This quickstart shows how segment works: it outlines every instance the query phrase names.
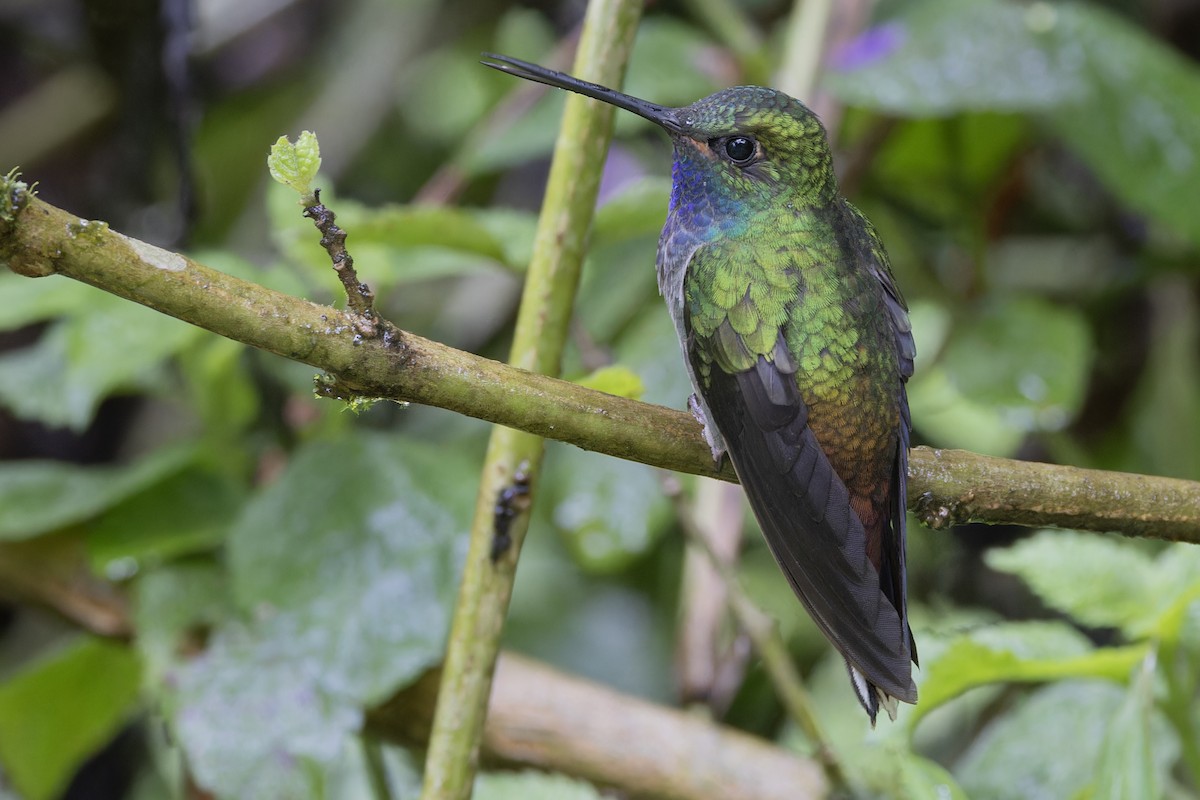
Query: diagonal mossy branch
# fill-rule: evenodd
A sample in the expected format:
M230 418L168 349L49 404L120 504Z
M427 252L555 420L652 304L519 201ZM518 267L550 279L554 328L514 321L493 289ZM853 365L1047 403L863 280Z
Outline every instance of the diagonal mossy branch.
M329 394L385 398L436 406L606 454L677 471L736 480L730 468L716 469L696 423L687 413L616 397L525 371L442 345L384 323L382 336L356 339L355 318L349 313L264 288L83 220L33 197L21 183L0 179L0 261L16 272L33 278L58 274L78 280L241 342L321 369L336 377ZM915 448L910 458L909 505L923 521L937 528L968 521L1063 527L1200 543L1200 482L1016 461L958 451Z

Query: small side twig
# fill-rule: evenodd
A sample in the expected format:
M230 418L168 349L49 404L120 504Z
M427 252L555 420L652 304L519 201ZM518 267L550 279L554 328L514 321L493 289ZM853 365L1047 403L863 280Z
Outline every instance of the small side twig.
M304 206L303 215L312 220L322 235L320 243L329 255L334 269L345 289L350 310L359 316L369 321L369 330L360 331L373 336L377 333L377 327L374 322L375 314L373 306L374 294L366 283L360 282L354 268L353 259L345 245L347 233L337 225L335 213L320 201L320 189L315 189L313 193L314 204Z
M266 163L273 179L298 193L305 217L313 220L322 237L320 242L331 258L332 264L345 290L356 336L356 345L363 338L376 338L383 330L373 308L374 295L366 284L359 281L353 265L353 260L345 245L347 233L336 225L334 212L320 201L320 190L314 186L322 162L319 141L312 131L303 131L294 142L282 135L272 146Z

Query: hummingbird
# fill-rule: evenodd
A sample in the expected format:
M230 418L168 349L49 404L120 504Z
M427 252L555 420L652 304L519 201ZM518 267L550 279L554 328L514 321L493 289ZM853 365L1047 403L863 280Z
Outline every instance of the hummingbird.
M506 55L484 54L482 64L509 74L597 99L657 123L673 142L672 188L656 259L658 285L672 317L695 394L688 400L716 460L729 457L773 556L814 622L846 661L853 689L874 726L881 705L894 720L898 701L916 703L917 690L911 674L918 657L906 610L906 476L911 424L905 384L913 372L915 348L906 305L893 277L885 250L871 222L839 193L827 133L816 115L800 101L770 88L745 86L723 90L683 107L662 106Z

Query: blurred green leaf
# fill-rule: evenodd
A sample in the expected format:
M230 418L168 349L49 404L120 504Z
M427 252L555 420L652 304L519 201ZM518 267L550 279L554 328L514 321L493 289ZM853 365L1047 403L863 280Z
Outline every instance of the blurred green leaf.
M1038 112L1053 131L1086 161L1115 195L1139 211L1200 243L1200 222L1189 204L1200 176L1200 69L1162 42L1156 40L1126 20L1094 4L1074 3L1025 5L978 0L929 0L903 5L900 15L862 34L834 55L826 84L845 101L901 116L945 115L969 110Z
M658 297L654 263L657 233L635 238L623 238L594 246L590 250L576 301L576 318L597 342L609 343L638 317L653 314L666 315L666 307Z
M957 225L971 230L977 228L980 205L990 196L1028 137L1029 125L1026 119L1015 114L971 113L944 120L940 118L904 120L893 128L871 165L871 180L904 206L918 209L921 216L934 216L948 226Z
M594 339L607 345L638 318L653 314L666 315L666 309L658 295L655 262L656 245L665 217L669 183L661 178L641 177L622 187L597 210L587 262L576 301L576 316Z
M171 475L109 509L88 532L87 543L94 569L114 577L123 577L126 561L165 560L216 545L223 541L231 523L247 495L242 486L227 478L199 468L190 468Z
M909 384L909 400L916 426L934 445L959 447L997 456L1012 456L1028 433L1061 430L1075 417L1084 399L1093 360L1090 330L1083 315L1072 307L1055 305L1034 296L997 296L972 316L959 318L945 337L941 336L946 312L930 312L928 303L914 305L914 329L920 339L945 340L944 348L920 350L920 366ZM931 320L938 329L933 336L923 332Z
M553 90L547 87L539 100L529 110L505 125L500 126L489 136L483 138L478 147L464 153L461 166L466 175L473 177L549 155L553 146L560 125L566 92ZM508 91L535 91L521 86L522 82L513 77L510 81L514 85Z
M248 347L240 343L220 337L208 337L178 353L178 368L186 378L189 399L202 424L206 440L215 440L222 444L238 439L254 421L261 408L260 394L249 369ZM233 470L240 463L236 453L244 458L247 454L230 447L221 447L224 463Z
M1056 6L1041 3L1028 6L982 0L928 0L901 5L901 15L870 29L835 52L825 82L832 91L849 104L867 106L900 116L944 115L966 110L1025 111L1055 107L1088 91L1087 76L1071 53L1059 51L1050 35Z
M1043 531L1006 549L988 551L987 562L992 568L1020 576L1046 604L1089 626L1119 628L1132 639L1159 637L1169 642L1176 642L1188 606L1200 599L1200 548L1185 543L1168 546L1153 561L1136 542L1068 531Z
M291 614L284 613L254 626L228 622L211 638L203 655L169 673L168 709L174 709L174 736L183 748L197 783L222 797L267 800L323 796L329 769L339 760L350 737L362 725L361 698L346 695L341 676L334 673L327 682L327 663L337 659L328 632L306 628Z
M1092 359L1089 329L1081 314L1072 308L1056 306L1027 296L989 304L982 312L957 327L950 339L941 360L953 385L966 397L982 405L1000 411L1013 426L1026 431L1059 430L1071 421L1083 401Z
M1155 712L1154 697L1155 655L1147 656L1136 670L1123 701L1113 714L1101 747L1097 774L1092 793L1093 800L1122 800L1126 798L1161 798L1161 788L1168 780L1171 766L1178 754L1178 746L1166 746L1168 742L1175 743L1174 737L1154 736L1152 722Z
M1159 613L1152 617L1147 615L1143 624L1133 626L1128 633L1135 637L1156 638L1170 645L1181 643L1195 649L1200 643L1200 602L1200 548L1188 543L1176 543L1163 550L1154 563L1162 591L1156 596Z
M713 69L716 50L712 39L700 29L664 15L646 16L639 26L627 73L624 89L627 93L662 105L677 106L687 105L724 87L719 82L725 76L718 76ZM618 114L618 130L651 124L631 114Z
M56 462L26 461L0 464L0 540L17 540L26 539L84 521L184 469L195 458L191 448L162 449L131 465L119 467L83 467Z
M547 449L552 468L547 469L544 496L551 506L555 525L563 535L570 551L585 570L596 572L616 572L628 566L631 561L645 554L656 544L671 524L671 505L664 495L654 468L630 461L603 457L574 448L556 446Z
M137 634L136 642L147 677L147 685L158 686L166 672L177 660L183 634L190 626L213 628L232 616L234 610L229 595L228 580L223 569L214 562L194 560L173 563L147 570L136 579L134 610Z
M912 798L937 798L937 800L968 800L968 796L948 770L937 763L907 749L887 748L888 751L895 754L892 760L896 768L893 773L893 778L885 783L887 795L900 800L908 800Z
M230 532L229 557L235 598L244 610L272 608L297 612L301 622L331 639L326 683L332 685L335 675L366 702L379 701L438 657L455 592L459 552L474 504L475 463L472 454L376 432L351 433L332 443L314 442L298 452L281 478L248 504Z
M1084 637L1064 623L1042 622L997 624L973 631L952 642L923 672L920 702L907 717L913 727L928 713L972 688L996 682L1022 682L1045 681L1069 677L1094 677L1120 681L1125 679L1132 668L1146 653L1146 646L1092 649Z
M492 258L475 254L436 246L394 247L390 245L364 241L355 243L353 253L362 265L371 265L373 277L368 283L377 291L386 291L394 286L467 275L495 268L497 264Z
M254 616L253 623L227 623L218 629L204 655L176 668L172 676L176 731L199 781L223 795L249 798L304 797L324 784L326 771L341 759L347 739L361 723L361 706L380 701L440 659L468 517L473 505L471 455L376 432L347 435L335 442L311 442L300 449L279 479L248 504L234 525L228 544L233 594L240 608Z
M501 266L513 272L523 272L528 263L536 220L532 213L507 210L475 209L422 205L394 205L372 208L348 199L326 195L323 201L336 212L338 224L348 233L347 247L355 258L362 277L376 288L461 274ZM295 204L283 203L274 191L269 196L276 240L291 259L309 268L312 275L325 282L333 275L328 256L319 243L319 232L295 211Z
M1127 444L1134 455L1118 468L1195 480L1200 479L1200 304L1193 290L1194 282L1180 275L1159 283L1151 289L1150 297L1155 319L1154 327L1150 334L1149 353L1132 401L1129 417L1132 430Z
M52 275L36 279L31 279L6 270L0 272L0 296L5 300L0 306L0 330L10 330L85 309L99 295L94 288L62 276Z
M627 572L618 580L586 573L551 526L554 507L551 484L557 471L552 466L557 461L547 461L532 511L531 528L521 551L521 578L514 587L502 645L561 668L645 698L671 702L676 692L671 685L672 633L676 617L673 606L659 601L655 587ZM660 589L673 599L676 592L665 585ZM548 451L548 460L557 456Z
M1023 700L1016 709L995 719L971 745L958 764L955 773L970 796L998 800L1057 800L1076 796L1093 782L1101 765L1098 760L1115 711L1124 703L1125 691L1119 685L1096 681L1067 681L1040 689ZM1153 746L1172 753L1171 733L1165 725L1155 724L1152 731Z
M1058 52L1071 59L1088 75L1089 91L1046 111L1045 120L1087 163L1115 195L1139 211L1200 243L1200 216L1194 213L1195 186L1200 182L1200 69L1172 48L1104 8L1084 3L1053 5L1053 34Z
M53 324L34 345L0 356L0 402L20 417L41 421L52 427L68 427L81 431L89 424L100 401L121 390L143 389L152 386L165 359L205 334L200 329L121 298L93 291L85 307Z
M534 235L537 222L536 214L528 211L500 208L479 209L472 212L476 222L487 230L499 246L503 254L502 262L515 272L524 273L532 256Z
M125 647L97 639L82 639L44 658L37 660L0 685L0 761L17 792L27 800L50 800L58 798L76 769L110 739L132 715L140 686L140 672L137 658Z
M1025 431L1012 424L999 410L973 400L965 396L952 381L946 368L937 362L932 365L920 367L908 385L908 398L915 427L928 442L936 446L961 448L989 455L1008 457L1014 454L1025 436ZM918 358L923 353L918 349Z
M559 774L526 771L517 773L499 772L485 772L478 775L473 796L476 800L600 800L601 795L591 784Z
M487 227L475 219L488 213L443 206L401 205L370 209L343 200L339 204L342 208L338 215L353 232L355 243L372 242L393 247L437 246L459 251L473 252L503 263L505 251Z
M1046 530L1003 549L991 549L985 556L987 564L994 569L1020 576L1048 606L1068 614L1083 624L1095 627L1115 627L1128 630L1157 615L1168 587L1163 586L1153 562L1136 544L1113 538L1075 532Z
M468 54L457 49L444 48L434 51L407 69L402 79L407 90L398 108L415 135L414 139L444 144L456 141L465 136L486 114L489 98L489 75L479 64L478 47ZM393 157L428 157L408 142L399 143Z
M965 634L964 639L999 653L1011 654L1022 660L1040 660L1067 659L1085 655L1094 650L1087 637L1066 622L1045 620L1041 621L999 622L978 627ZM942 654L949 654L956 642L952 640Z
M671 192L671 183L667 178L646 176L635 180L597 209L593 223L591 237L591 246L596 247L632 238L658 237L666 220L668 200ZM653 272L653 248L649 260L644 266L648 271Z
M533 59L534 55L551 51L558 39L553 27L544 15L538 13L532 8L515 6L505 9L497 24L495 32L495 53L514 54ZM477 53L472 53L474 62L478 57Z
M579 385L616 396L639 400L645 389L640 376L627 367L620 365L611 365L598 369L576 381Z
M95 386L82 386L68 372L66 349L62 327L54 326L44 333L36 344L0 355L0 403L18 418L40 421L52 427L72 427L79 431L85 428L102 398Z

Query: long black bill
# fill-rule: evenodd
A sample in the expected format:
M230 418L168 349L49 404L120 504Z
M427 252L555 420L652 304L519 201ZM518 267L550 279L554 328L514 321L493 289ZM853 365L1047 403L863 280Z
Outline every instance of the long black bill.
M483 53L480 64L532 81L578 93L635 113L673 132L681 132L676 116L676 109L659 105L630 96L603 86L578 79L564 73L503 55Z

